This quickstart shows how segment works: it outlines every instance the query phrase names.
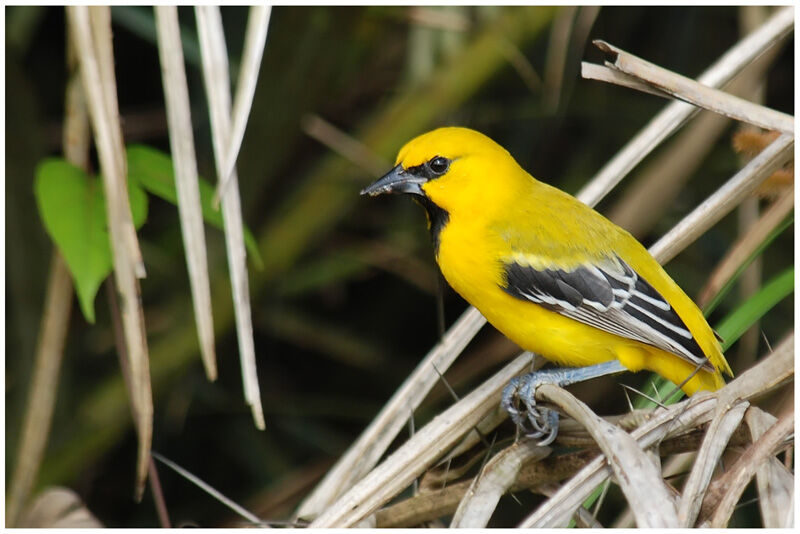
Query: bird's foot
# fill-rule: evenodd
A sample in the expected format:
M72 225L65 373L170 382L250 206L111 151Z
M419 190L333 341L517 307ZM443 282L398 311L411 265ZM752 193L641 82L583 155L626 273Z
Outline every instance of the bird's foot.
M526 436L533 438L543 438L539 442L540 446L548 445L554 441L558 431L559 416L557 411L536 404L535 396L536 388L545 383L561 385L560 376L552 371L541 371L528 374L512 379L503 391L501 405L508 412L510 417Z

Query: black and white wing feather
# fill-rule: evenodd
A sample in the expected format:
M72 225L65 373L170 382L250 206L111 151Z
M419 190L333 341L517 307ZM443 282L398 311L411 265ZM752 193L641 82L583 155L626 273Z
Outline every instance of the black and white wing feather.
M715 370L697 343L689 329L670 305L654 288L618 256L598 264L585 264L572 270L540 269L512 261L504 264L506 286L502 288L512 296L533 302L567 317L608 332L666 350L711 371Z

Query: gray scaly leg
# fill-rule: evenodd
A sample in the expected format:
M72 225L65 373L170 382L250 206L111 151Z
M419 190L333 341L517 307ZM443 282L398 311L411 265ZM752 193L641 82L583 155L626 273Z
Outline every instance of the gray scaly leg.
M501 405L509 414L511 419L527 436L535 438L543 437L539 444L543 446L551 443L557 435L558 427L558 413L554 410L536 405L535 394L537 388L543 384L552 384L562 387L602 376L621 373L627 370L619 361L613 360L608 362L586 367L576 368L561 368L544 370L531 373L512 379L503 391ZM525 406L524 411L518 408L519 400Z

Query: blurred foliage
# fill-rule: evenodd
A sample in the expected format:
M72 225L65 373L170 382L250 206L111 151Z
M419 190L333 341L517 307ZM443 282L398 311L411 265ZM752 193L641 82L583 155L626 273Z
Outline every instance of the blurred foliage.
M274 7L256 96L238 166L245 223L253 229L265 269L250 271L257 354L267 430L256 431L243 401L223 239L219 232L207 232L220 380L207 383L198 353L177 212L172 204L151 198L148 220L138 233L149 276L141 282L151 354L155 407L154 448L265 518L284 519L324 470L352 442L436 339L435 268L420 208L393 198L368 201L357 193L373 176L304 132L309 114L317 115L363 143L377 159L393 162L396 150L412 136L440 125L464 125L483 131L505 146L532 175L574 193L666 103L660 98L580 78L580 60L601 60L589 41L600 37L655 63L693 78L740 38L737 7L602 8L584 41L570 42L557 109L545 104L544 87L533 87L510 58L536 73L544 73L553 8L414 8L370 7ZM54 7L9 7L6 18L6 465L13 465L52 246L36 211L33 188L36 165L47 156L59 156L65 80L64 11ZM155 526L158 520L150 498L136 505L131 498L136 444L116 358L107 304L100 297L94 326L75 314L70 327L53 428L39 485L64 484L76 490L92 512L107 526ZM118 89L126 143L142 142L169 151L161 82L150 7L112 8ZM729 143L732 126L642 242L653 242L737 170L739 163ZM680 285L693 296L738 234L734 215L727 217L666 267ZM229 511L173 473L159 469L173 524L218 526L237 523ZM200 172L214 177L204 93L197 65L193 10L180 8ZM467 392L516 349L487 326L451 371L459 395ZM766 105L793 114L793 44L788 43L766 80ZM574 389L601 414L625 411L625 396L614 381ZM763 252L765 281L793 265L793 231L780 234ZM759 354L793 327L793 310L788 298L767 312ZM245 8L222 10L234 75L247 16ZM418 427L450 401L438 388L416 415ZM510 501L499 508L496 526L511 526L527 513ZM467 305L449 290L444 295L448 325ZM711 315L712 325L738 305L731 295ZM752 505L736 516L740 526L759 524ZM625 181L600 210L625 193ZM638 387L644 373L620 379Z

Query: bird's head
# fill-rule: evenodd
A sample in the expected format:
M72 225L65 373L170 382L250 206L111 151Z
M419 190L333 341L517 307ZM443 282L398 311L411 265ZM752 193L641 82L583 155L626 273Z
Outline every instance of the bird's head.
M528 176L505 149L488 137L471 129L456 127L446 127L437 129L421 135L408 142L400 151L394 169L360 192L372 196L388 193L402 193L412 195L428 208L428 202L449 213L469 214L479 209L486 209L488 204L501 205L503 199L491 198L500 195L512 195L515 188L515 180Z

